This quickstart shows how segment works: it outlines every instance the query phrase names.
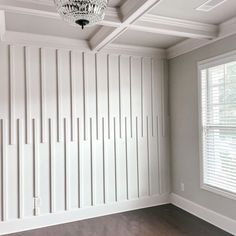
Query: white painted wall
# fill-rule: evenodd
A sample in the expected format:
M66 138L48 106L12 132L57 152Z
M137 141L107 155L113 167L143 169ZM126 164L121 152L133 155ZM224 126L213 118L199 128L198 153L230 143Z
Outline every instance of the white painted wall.
M169 185L169 176L167 114L167 84L165 80L164 60L153 57L148 57L99 53L95 54L81 51L22 45L0 43L0 168L1 172L0 179L0 234L65 222L158 204L168 201Z

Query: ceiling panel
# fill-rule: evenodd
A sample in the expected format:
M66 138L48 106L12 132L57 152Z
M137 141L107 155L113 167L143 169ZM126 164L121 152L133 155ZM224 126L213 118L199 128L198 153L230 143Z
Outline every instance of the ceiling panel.
M208 0L162 0L150 13L159 15L164 16L178 18L187 20L191 20L200 22L214 24L218 24L223 22L236 16L236 0L228 0L211 11L209 12L203 12L195 10L198 7L207 1Z
M112 7L119 7L127 0L110 0L109 2L109 6Z
M80 27L72 26L62 20L41 17L28 15L8 13L6 14L7 30L14 31L22 32L48 35L61 37L65 37L73 39L77 39L86 40L90 39L92 35L98 31L101 27L102 26L98 26L86 27L83 31Z
M159 34L150 33L137 31L131 30L129 30L127 31L117 39L113 43L120 44L132 45L136 46L153 47L163 48L164 49L174 45L184 40L185 38L176 37L163 35Z

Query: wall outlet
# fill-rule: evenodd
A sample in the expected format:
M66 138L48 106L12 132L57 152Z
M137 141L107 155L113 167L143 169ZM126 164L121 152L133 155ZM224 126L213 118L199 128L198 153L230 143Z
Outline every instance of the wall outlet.
M180 188L181 186L181 191L184 192L185 190L185 184L183 183L182 182Z

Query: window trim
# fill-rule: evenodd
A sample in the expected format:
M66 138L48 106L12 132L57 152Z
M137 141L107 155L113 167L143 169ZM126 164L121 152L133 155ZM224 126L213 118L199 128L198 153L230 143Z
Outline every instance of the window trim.
M204 183L204 172L203 147L203 140L202 109L202 84L201 71L208 68L228 63L234 61L236 61L236 50L233 51L228 53L227 53L214 57L201 61L197 61L198 73L198 120L199 138L198 136L199 142L199 148L200 170L200 188L207 191L214 193L233 200L236 200L236 194L232 193L232 192L215 187Z

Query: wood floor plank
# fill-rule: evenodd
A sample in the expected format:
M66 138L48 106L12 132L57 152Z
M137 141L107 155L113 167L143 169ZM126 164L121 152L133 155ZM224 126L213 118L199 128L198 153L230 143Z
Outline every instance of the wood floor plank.
M62 225L44 228L10 235L8 236L76 236L229 236L231 235L214 226L182 210L170 204L161 206L128 212L107 216L81 221Z

